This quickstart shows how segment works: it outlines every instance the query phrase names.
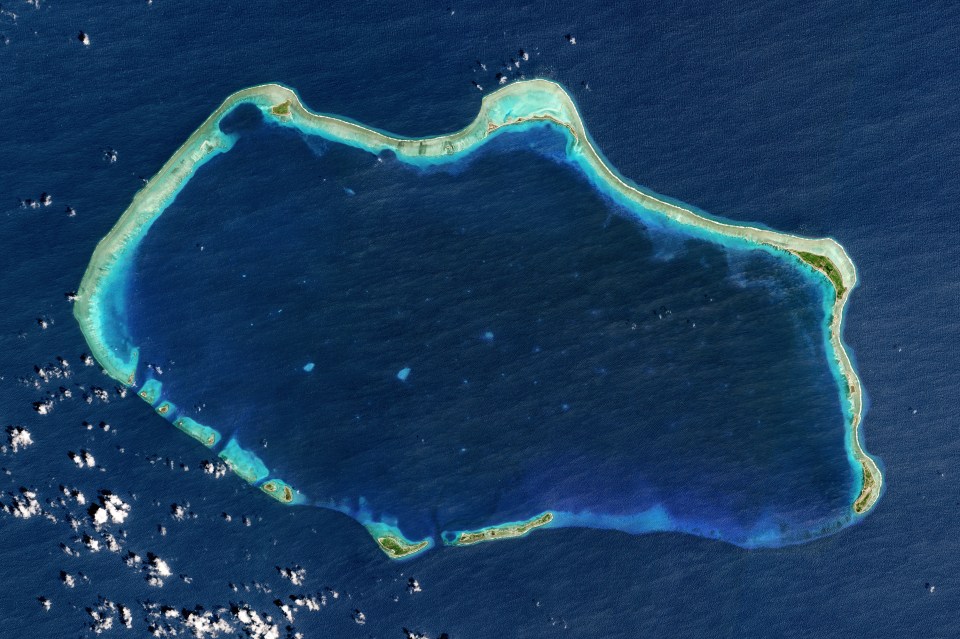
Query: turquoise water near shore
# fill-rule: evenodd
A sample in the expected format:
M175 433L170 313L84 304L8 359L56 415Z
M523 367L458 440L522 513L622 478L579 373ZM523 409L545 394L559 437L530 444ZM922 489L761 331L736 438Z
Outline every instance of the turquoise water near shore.
M635 532L681 530L753 547L806 540L850 521L849 504L860 487L843 447L843 415L824 347L824 303L833 293L822 277L767 251L723 248L598 196L568 158L567 138L551 125L500 134L449 170L433 163L411 170L389 154L378 156L327 142L308 143L242 110L223 123L239 147L201 170L144 241L133 282L132 308L145 362L163 365L168 397L204 404L202 419L241 440L265 444L256 454L315 503L343 511L363 522L398 519L407 538L420 539L454 528L473 529L556 510L558 525L609 527ZM748 378L769 378L724 412L726 376ZM474 424L477 409L501 393L510 398L491 424ZM299 357L322 365L306 377L300 362L280 368L272 355L303 348ZM237 179L250 189L224 203L210 196ZM654 348L653 319L682 326ZM398 385L394 370L383 371L385 351L413 375ZM436 336L407 317L437 311L451 317L429 323ZM407 360L424 345L438 354L423 366ZM724 316L696 322L717 295ZM187 367L175 363L198 359L190 351L216 353L216 360ZM809 439L813 430L822 443L789 451L785 442ZM573 269L583 250L597 251L585 273ZM278 281L290 280L292 267L300 275L283 294L274 296ZM470 251L463 241L481 233L483 251ZM476 392L468 387L499 369L501 381L487 378ZM757 464L763 446L777 450L770 460ZM504 468L510 468L513 490L501 487ZM199 235L186 243L178 221ZM512 278L521 278L516 293L502 287ZM660 402L636 401L635 395L660 396ZM567 324L558 337L543 327ZM507 352L519 362L503 370ZM621 271L617 279L602 272L610 266ZM739 420L752 422L741 430L729 425ZM712 430L726 427L724 444ZM264 342L261 332L283 330ZM681 359L682 349L702 352ZM243 301L227 305L224 294Z

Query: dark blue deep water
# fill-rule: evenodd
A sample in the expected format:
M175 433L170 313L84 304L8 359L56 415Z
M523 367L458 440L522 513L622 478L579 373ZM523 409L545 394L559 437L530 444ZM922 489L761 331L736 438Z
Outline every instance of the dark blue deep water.
M0 425L25 425L35 444L0 460L4 505L21 486L35 491L51 518L0 516L0 637L84 637L99 596L133 608L133 630L113 628L113 636L146 636L150 601L176 609L247 604L287 625L273 600L301 593L328 593L328 604L316 613L301 607L292 626L309 637L403 637L403 627L436 636L597 637L956 637L960 598L957 469L958 222L960 10L939 3L671 3L438 4L133 2L29 3L12 0L0 15L0 294ZM888 489L872 514L835 535L779 549L751 550L694 536L569 529L540 531L524 539L460 549L437 548L407 563L390 562L348 516L322 509L282 507L231 476L215 479L199 469L212 456L133 398L119 400L105 377L79 363L86 347L63 293L76 289L93 249L142 185L225 96L244 86L275 80L296 88L308 106L412 137L460 128L475 115L481 96L522 46L531 57L509 76L550 77L570 88L599 147L619 172L656 191L726 217L842 242L860 270L844 333L870 399L865 424L867 448L883 460ZM163 365L173 396L238 437L314 499L363 497L422 531L487 523L496 514L530 515L568 495L615 510L617 493L648 503L667 501L726 531L768 508L805 522L850 499L837 397L822 360L809 281L751 255L731 260L707 244L688 245L626 219L558 160L557 141L546 131L522 140L506 136L459 171L422 174L395 162L254 126L233 151L206 166L146 239L133 329L154 336L143 355ZM127 522L108 526L123 550L89 552L80 537L94 532L84 505L59 505L60 484L81 489L90 501L107 488L132 505ZM129 551L163 557L174 573L158 588L120 558ZM771 420L802 414L809 427L775 432L740 418L762 405ZM750 323L750 349L726 330L739 311L769 308ZM43 383L33 369L68 359L74 376ZM62 385L74 395L40 416L30 406ZM560 477L559 450L596 472ZM284 580L274 567L305 567L302 586ZM17 199L53 194L50 207L20 208ZM98 468L78 468L67 454L93 452ZM81 400L94 385L111 391L110 402ZM804 473L769 467L793 456ZM464 477L495 478L504 481L465 487ZM74 589L61 584L61 570L77 578ZM174 503L195 517L171 518ZM631 485L611 493L610 476ZM644 445L615 447L633 434ZM371 334L387 345L371 351ZM375 459L363 445L379 441Z

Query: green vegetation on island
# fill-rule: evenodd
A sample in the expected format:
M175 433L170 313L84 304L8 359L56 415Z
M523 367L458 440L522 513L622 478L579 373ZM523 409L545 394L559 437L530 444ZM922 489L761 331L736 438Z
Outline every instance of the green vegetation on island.
M825 256L807 252L799 251L794 251L794 254L811 266L825 275L830 280L834 287L838 298L842 298L846 291L841 273L829 258Z
M549 524L554 518L553 513L547 512L539 516L522 522L514 522L488 527L474 531L464 531L458 532L453 540L445 543L454 546L463 546L483 542L520 537L539 527Z
M382 536L375 538L379 546L390 558L399 559L413 555L427 548L429 544L429 540L425 540L418 542L410 542L404 539L394 536Z
M141 389L138 393L138 396L152 406L160 399L162 387L161 382L151 379L144 383Z
M277 478L273 478L261 484L260 489L265 493L284 504L293 504L296 498L296 494L293 488L284 481Z
M164 401L157 405L155 410L158 414L162 416L167 417L171 416L176 410L176 406L168 401Z
M286 116L290 115L290 102L289 100L277 105L271 108L271 114L279 116Z
M219 443L221 436L219 432L213 428L199 423L189 417L180 417L174 422L174 426L209 448L213 448Z
M863 487L860 495L854 503L853 509L856 514L863 514L873 506L879 496L879 488L878 481L874 476L873 471L876 467L873 463L869 464L863 463Z
M381 521L367 521L363 525L382 551L391 559L405 559L424 551L433 546L433 541L430 537L417 541L410 540L394 525L385 523Z

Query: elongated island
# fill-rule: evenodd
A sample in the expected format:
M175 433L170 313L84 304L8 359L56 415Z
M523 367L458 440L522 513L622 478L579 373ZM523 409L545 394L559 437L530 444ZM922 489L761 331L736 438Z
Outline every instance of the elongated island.
M594 146L571 96L557 83L539 79L512 83L484 97L477 117L461 131L428 138L402 138L335 117L308 111L294 91L278 84L262 84L232 94L214 111L137 194L110 232L98 243L80 285L74 312L92 353L107 374L126 386L138 386L139 350L127 333L125 318L125 284L135 252L146 233L199 168L213 156L231 150L236 138L221 131L220 122L240 105L254 105L273 123L374 153L392 151L401 162L422 166L454 162L502 132L549 124L567 135L566 157L579 168L595 188L642 219L654 219L693 237L741 249L763 250L824 276L831 292L825 302L824 341L843 406L846 451L860 481L851 494L851 520L868 512L880 497L884 481L880 469L862 445L863 402L861 384L842 340L844 310L857 281L856 267L842 246L832 238L807 238L723 220L641 189L620 175ZM173 402L163 397L161 383L147 375L137 394L177 428L211 448L242 478L284 504L309 503L305 496L271 472L264 462L232 438L224 443L220 432L181 413ZM577 525L578 514L547 511L521 522L510 522L477 530L441 533L445 544L459 546L522 536L544 526ZM324 502L314 503L346 512L362 523L389 557L401 560L432 547L433 539L408 540L394 523Z
M554 520L554 515L549 511L526 521L505 523L476 530L467 531L445 532L443 536L446 544L453 546L466 546L486 541L490 541L520 537L524 536L535 529L546 526Z

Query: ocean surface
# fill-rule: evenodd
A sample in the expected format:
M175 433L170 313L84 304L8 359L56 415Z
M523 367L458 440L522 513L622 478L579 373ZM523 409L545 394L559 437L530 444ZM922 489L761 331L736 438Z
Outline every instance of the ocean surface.
M0 425L26 427L33 445L0 454L0 503L29 516L0 513L1 636L82 637L93 634L94 613L117 619L106 635L150 636L170 627L190 637L182 609L214 611L242 636L239 608L247 606L286 635L403 638L405 629L435 637L724 637L957 636L958 595L956 374L960 291L957 207L960 11L947 4L735 3L518 5L505 3L279 5L254 1L238 6L156 0L132 3L4 2L0 16L0 220L3 315L0 319ZM562 503L620 514L662 503L703 535L560 528L470 548L436 548L405 563L388 560L350 516L317 507L284 507L216 467L216 458L80 359L87 349L64 294L76 289L92 251L141 186L229 93L270 80L294 87L308 106L411 137L456 130L471 120L499 74L556 79L571 91L599 148L620 172L646 187L723 217L842 242L858 267L859 283L848 306L844 332L869 399L864 425L866 449L884 462L886 492L869 516L834 535L780 548L745 549L757 520L798 531L847 507L852 483L835 383L825 367L817 281L767 256L729 252L640 223L600 196L562 158L562 138L549 129L501 137L455 169L424 171L237 117L238 145L203 168L149 233L135 264L130 331L145 336L141 357L162 368L165 394L252 449L315 502L331 499L398 518L412 537L531 516ZM105 489L130 506L125 520L92 526ZM121 626L118 604L132 609L131 630ZM20 206L46 192L50 206ZM50 396L49 415L31 407Z

